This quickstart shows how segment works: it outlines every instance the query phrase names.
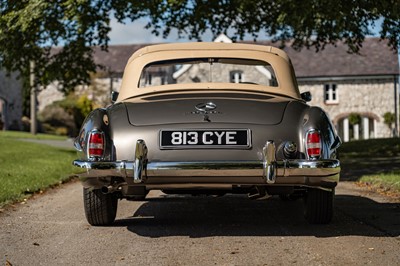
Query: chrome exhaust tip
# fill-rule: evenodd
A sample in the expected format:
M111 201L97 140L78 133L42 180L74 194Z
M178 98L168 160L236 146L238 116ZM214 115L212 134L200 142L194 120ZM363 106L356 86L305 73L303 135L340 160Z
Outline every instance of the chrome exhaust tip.
M114 192L117 191L121 190L121 186L118 184L119 185L114 185L104 186L101 188L101 192L104 194L109 194Z

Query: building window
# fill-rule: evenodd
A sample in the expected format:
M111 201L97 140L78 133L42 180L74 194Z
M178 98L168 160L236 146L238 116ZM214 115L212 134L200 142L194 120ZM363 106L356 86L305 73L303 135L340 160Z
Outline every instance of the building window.
M335 104L339 103L338 93L337 89L337 85L335 84L325 84L324 89L325 97L324 95L325 103L328 104Z
M230 74L230 82L233 83L242 83L244 81L243 78L243 73L240 71L231 71Z
M152 84L152 74L149 73L146 77L145 84L147 86L153 85Z

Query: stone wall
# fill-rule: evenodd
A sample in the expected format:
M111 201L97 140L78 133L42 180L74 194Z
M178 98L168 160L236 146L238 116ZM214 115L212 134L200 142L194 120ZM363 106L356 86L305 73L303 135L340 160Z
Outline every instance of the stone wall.
M387 112L395 113L394 92L394 83L393 79L352 79L354 80L322 81L310 81L306 82L302 81L299 82L299 88L301 92L310 91L313 98L309 104L321 107L328 113L334 124L338 128L341 120L347 117L352 113L357 113L363 116L373 119L375 126L374 138L384 138L392 136L392 132L384 122L383 114ZM337 94L339 101L337 104L329 104L325 103L324 94L324 84L333 83L337 85Z
M57 89L57 83L55 82L42 89L41 89L37 95L38 107L37 105L38 109L39 112L43 111L46 106L50 105L54 102L62 100L65 98L64 94Z
M3 129L17 130L21 130L22 105L22 80L18 79L16 74L14 72L8 77L4 71L0 71L0 107L1 119L3 123Z
M110 98L110 94L111 90L118 91L121 85L122 77L116 77L118 78L113 78L111 83L110 78L99 78L93 79L91 85L84 85L76 87L75 92L78 95L86 95L91 101L92 99L96 107L105 107L111 103ZM57 83L52 83L38 93L37 100L38 98L38 112L43 111L45 107L53 103L53 102L62 100L65 98L64 94L57 89Z
M122 79L121 77L115 77L111 79L109 78L97 78L93 79L91 84L77 87L75 91L76 95L85 95L94 102L95 107L105 107L111 104L111 91L116 91L118 92L121 85Z

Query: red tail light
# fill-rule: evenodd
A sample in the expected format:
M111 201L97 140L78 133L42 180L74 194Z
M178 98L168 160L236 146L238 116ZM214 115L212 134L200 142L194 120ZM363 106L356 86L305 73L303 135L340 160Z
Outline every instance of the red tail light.
M95 131L90 133L88 144L88 156L91 157L102 157L104 153L104 135L103 133L98 131Z
M320 157L321 155L321 141L320 134L318 131L314 130L310 130L307 134L307 141L306 145L307 153L308 157L312 159L316 159Z

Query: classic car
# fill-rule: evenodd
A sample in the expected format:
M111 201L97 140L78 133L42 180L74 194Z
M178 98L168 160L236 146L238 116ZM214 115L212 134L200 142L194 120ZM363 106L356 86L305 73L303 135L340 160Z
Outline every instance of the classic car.
M72 163L83 171L79 175L83 185L85 215L90 225L110 225L115 221L118 199L144 200L149 190L160 190L166 194L209 195L223 195L227 193L244 193L253 199L276 195L284 199L304 198L304 216L309 223L322 224L329 223L332 219L335 188L339 180L340 164L337 158L337 149L341 143L329 118L321 108L307 105L311 95L307 92L300 94L291 61L285 52L272 46L237 43L177 43L147 46L135 52L127 62L119 92L113 92L111 96L113 104L105 108L96 109L88 115L74 143L80 157Z

